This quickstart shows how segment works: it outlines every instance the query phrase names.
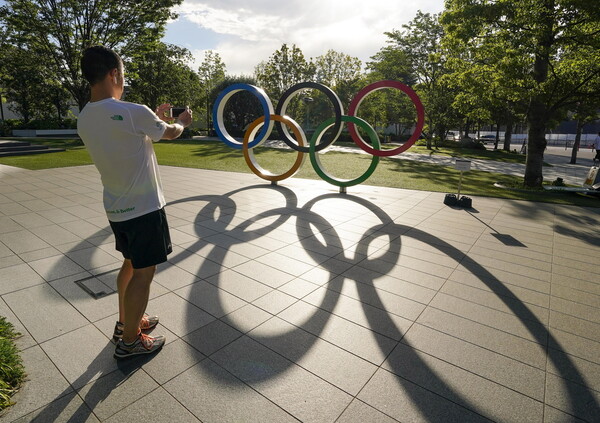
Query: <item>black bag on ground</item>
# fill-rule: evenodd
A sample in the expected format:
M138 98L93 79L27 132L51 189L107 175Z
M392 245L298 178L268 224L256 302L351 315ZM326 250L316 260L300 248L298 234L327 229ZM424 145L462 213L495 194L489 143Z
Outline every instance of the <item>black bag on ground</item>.
M444 204L445 204L449 206L453 206L457 205L457 198L455 194L447 194L445 195Z

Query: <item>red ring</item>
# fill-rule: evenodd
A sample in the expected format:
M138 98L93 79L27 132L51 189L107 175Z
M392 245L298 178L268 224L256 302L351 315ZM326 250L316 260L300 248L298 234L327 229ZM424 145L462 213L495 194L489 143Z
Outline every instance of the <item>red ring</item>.
M417 140L421 134L424 124L424 108L420 99L414 90L408 86L400 82L391 80L383 80L370 84L357 93L350 104L348 114L357 117L356 113L360 105L366 96L372 92L376 91L383 88L395 88L407 94L415 106L417 114L417 122L415 130L409 140L399 147L394 149L386 150L378 150L373 148L365 142L357 131L353 123L348 123L348 130L354 142L362 149L370 154L382 157L385 156L391 156L399 154L410 148Z

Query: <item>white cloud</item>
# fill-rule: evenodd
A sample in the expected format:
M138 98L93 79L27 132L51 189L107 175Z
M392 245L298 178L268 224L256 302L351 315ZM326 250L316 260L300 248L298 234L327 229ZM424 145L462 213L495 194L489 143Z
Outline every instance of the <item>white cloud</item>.
M256 0L251 2L239 0L186 0L178 9L181 19L185 19L222 36L213 49L221 55L230 74L252 74L255 66L269 56L284 43L295 44L309 57L316 57L332 49L357 57L365 62L385 45L386 37L383 32L398 29L413 18L419 9L425 12L438 13L443 9L443 0L430 0L395 2L388 0L320 0L288 1ZM197 59L202 60L203 54Z

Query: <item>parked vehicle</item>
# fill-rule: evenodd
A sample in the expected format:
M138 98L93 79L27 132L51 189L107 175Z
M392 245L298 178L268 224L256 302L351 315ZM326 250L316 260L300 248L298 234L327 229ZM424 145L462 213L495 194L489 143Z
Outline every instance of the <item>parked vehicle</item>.
M490 143L495 143L496 137L495 135L482 135L477 139L485 144Z

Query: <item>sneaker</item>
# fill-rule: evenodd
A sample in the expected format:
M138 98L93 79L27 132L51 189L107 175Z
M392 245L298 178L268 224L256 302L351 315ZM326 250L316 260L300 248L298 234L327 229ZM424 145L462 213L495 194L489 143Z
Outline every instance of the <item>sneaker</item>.
M118 359L130 357L138 355L154 353L162 348L166 339L163 335L151 336L141 333L140 334L134 343L130 345L126 344L121 338L118 342L115 349L114 358Z
M158 316L151 316L144 314L140 323L140 330L144 331L152 329L160 322ZM123 334L123 323L117 321L114 330L112 341L115 345L122 338Z

